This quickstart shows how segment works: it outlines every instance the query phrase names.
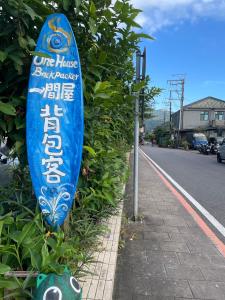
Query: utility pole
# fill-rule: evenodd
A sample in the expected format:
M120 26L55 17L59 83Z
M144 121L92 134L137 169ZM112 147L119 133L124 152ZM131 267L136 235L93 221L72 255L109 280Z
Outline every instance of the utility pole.
M175 75L180 77L179 79L175 79L169 80L167 82L170 86L170 95L169 100L171 105L171 101L178 101L180 102L179 121L178 131L177 140L178 147L180 143L181 130L183 130L183 113L184 95L184 89L185 79L183 74L179 75ZM170 119L171 119L171 113L170 114ZM171 123L172 119L170 122Z
M146 48L145 46L143 53L141 54L142 60L142 73L141 80L145 80L146 74ZM145 95L145 91L144 87L141 91L141 96L140 94L141 102L141 109L142 107L141 116L141 122L142 120L141 126L143 129L144 125L144 99Z
M181 89L182 89L181 94L181 130L183 130L183 111L184 97L184 89L185 79L182 79L181 86L182 86Z
M136 92L135 99L135 119L134 138L134 161L133 180L134 195L133 204L133 208L134 210L133 215L134 221L136 221L138 217L138 155L139 135L139 92ZM139 49L137 52L136 50L136 83L140 83L140 73L141 53Z
M170 99L169 104L169 115L170 129L170 135L172 132L172 104Z
M140 101L141 103L141 120L142 124L141 125L143 129L144 125L144 96L145 98L144 91L145 93L144 88L143 88L140 96L139 92L136 92L135 97L135 118L134 139L134 161L133 182L134 195L133 202L133 218L135 222L138 218L138 156L139 136L139 111ZM140 50L136 51L136 78L135 82L139 84L140 80L145 80L146 68L146 48L144 48L144 50L142 54L141 54ZM142 76L141 73L141 57L142 59Z

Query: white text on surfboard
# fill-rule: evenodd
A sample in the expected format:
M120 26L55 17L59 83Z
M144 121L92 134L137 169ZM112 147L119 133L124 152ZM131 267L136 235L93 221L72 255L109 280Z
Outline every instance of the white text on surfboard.
M62 79L67 79L76 80L80 77L79 76L78 74L70 73L64 73L57 71L55 72L51 71L49 72L43 71L42 67L35 67L35 69L33 73L31 74L32 76L41 77L49 79L53 79L54 80L59 78Z
M46 178L47 183L53 184L61 182L61 177L64 177L66 174L61 170L59 168L60 165L63 165L63 161L62 154L63 156L62 143L62 139L60 133L60 117L63 117L63 109L57 105L54 105L54 114L51 114L49 105L45 105L45 107L41 108L41 112L40 116L44 119L44 136L42 142L44 146L44 153L49 157L45 158L42 158L42 164L47 170L42 173Z
M59 100L70 101L74 101L74 94L75 84L73 83L68 82L64 83L59 82L57 83L46 83L45 86L38 88L30 88L29 91L31 93L37 93L41 95L44 99Z
M35 56L33 62L35 66L45 66L52 67L65 68L63 67L72 68L78 68L78 61L76 60L67 60L66 61L65 56L62 56L58 54L56 55L56 59L52 58L41 57L39 56Z

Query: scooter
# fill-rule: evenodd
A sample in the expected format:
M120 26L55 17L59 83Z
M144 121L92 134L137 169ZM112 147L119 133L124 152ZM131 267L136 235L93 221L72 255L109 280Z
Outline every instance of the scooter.
M220 146L216 143L212 143L209 145L210 149L210 153L213 154L217 154L218 150L218 146Z
M207 155L210 153L210 146L207 144L201 144L198 149L200 153Z

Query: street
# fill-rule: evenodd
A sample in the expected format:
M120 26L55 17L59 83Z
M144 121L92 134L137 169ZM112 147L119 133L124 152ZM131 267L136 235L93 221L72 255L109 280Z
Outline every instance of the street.
M195 151L188 151L173 149L169 149L154 147L149 146L151 145L145 145L140 148L163 169L180 185L204 207L210 213L225 227L225 163L218 164L215 155L203 155Z

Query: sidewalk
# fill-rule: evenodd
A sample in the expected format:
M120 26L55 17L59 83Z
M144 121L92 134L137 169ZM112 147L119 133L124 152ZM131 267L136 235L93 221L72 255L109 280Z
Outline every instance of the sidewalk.
M141 154L139 157L139 211L142 221L134 223L129 221L132 214L132 177L127 187L126 196L124 203L124 218L122 228L122 237L124 240L124 246L120 251L117 260L117 266L116 277L114 287L114 300L179 300L196 299L212 300L214 299L221 300L225 299L225 259L210 240L163 182L155 171L146 161Z

